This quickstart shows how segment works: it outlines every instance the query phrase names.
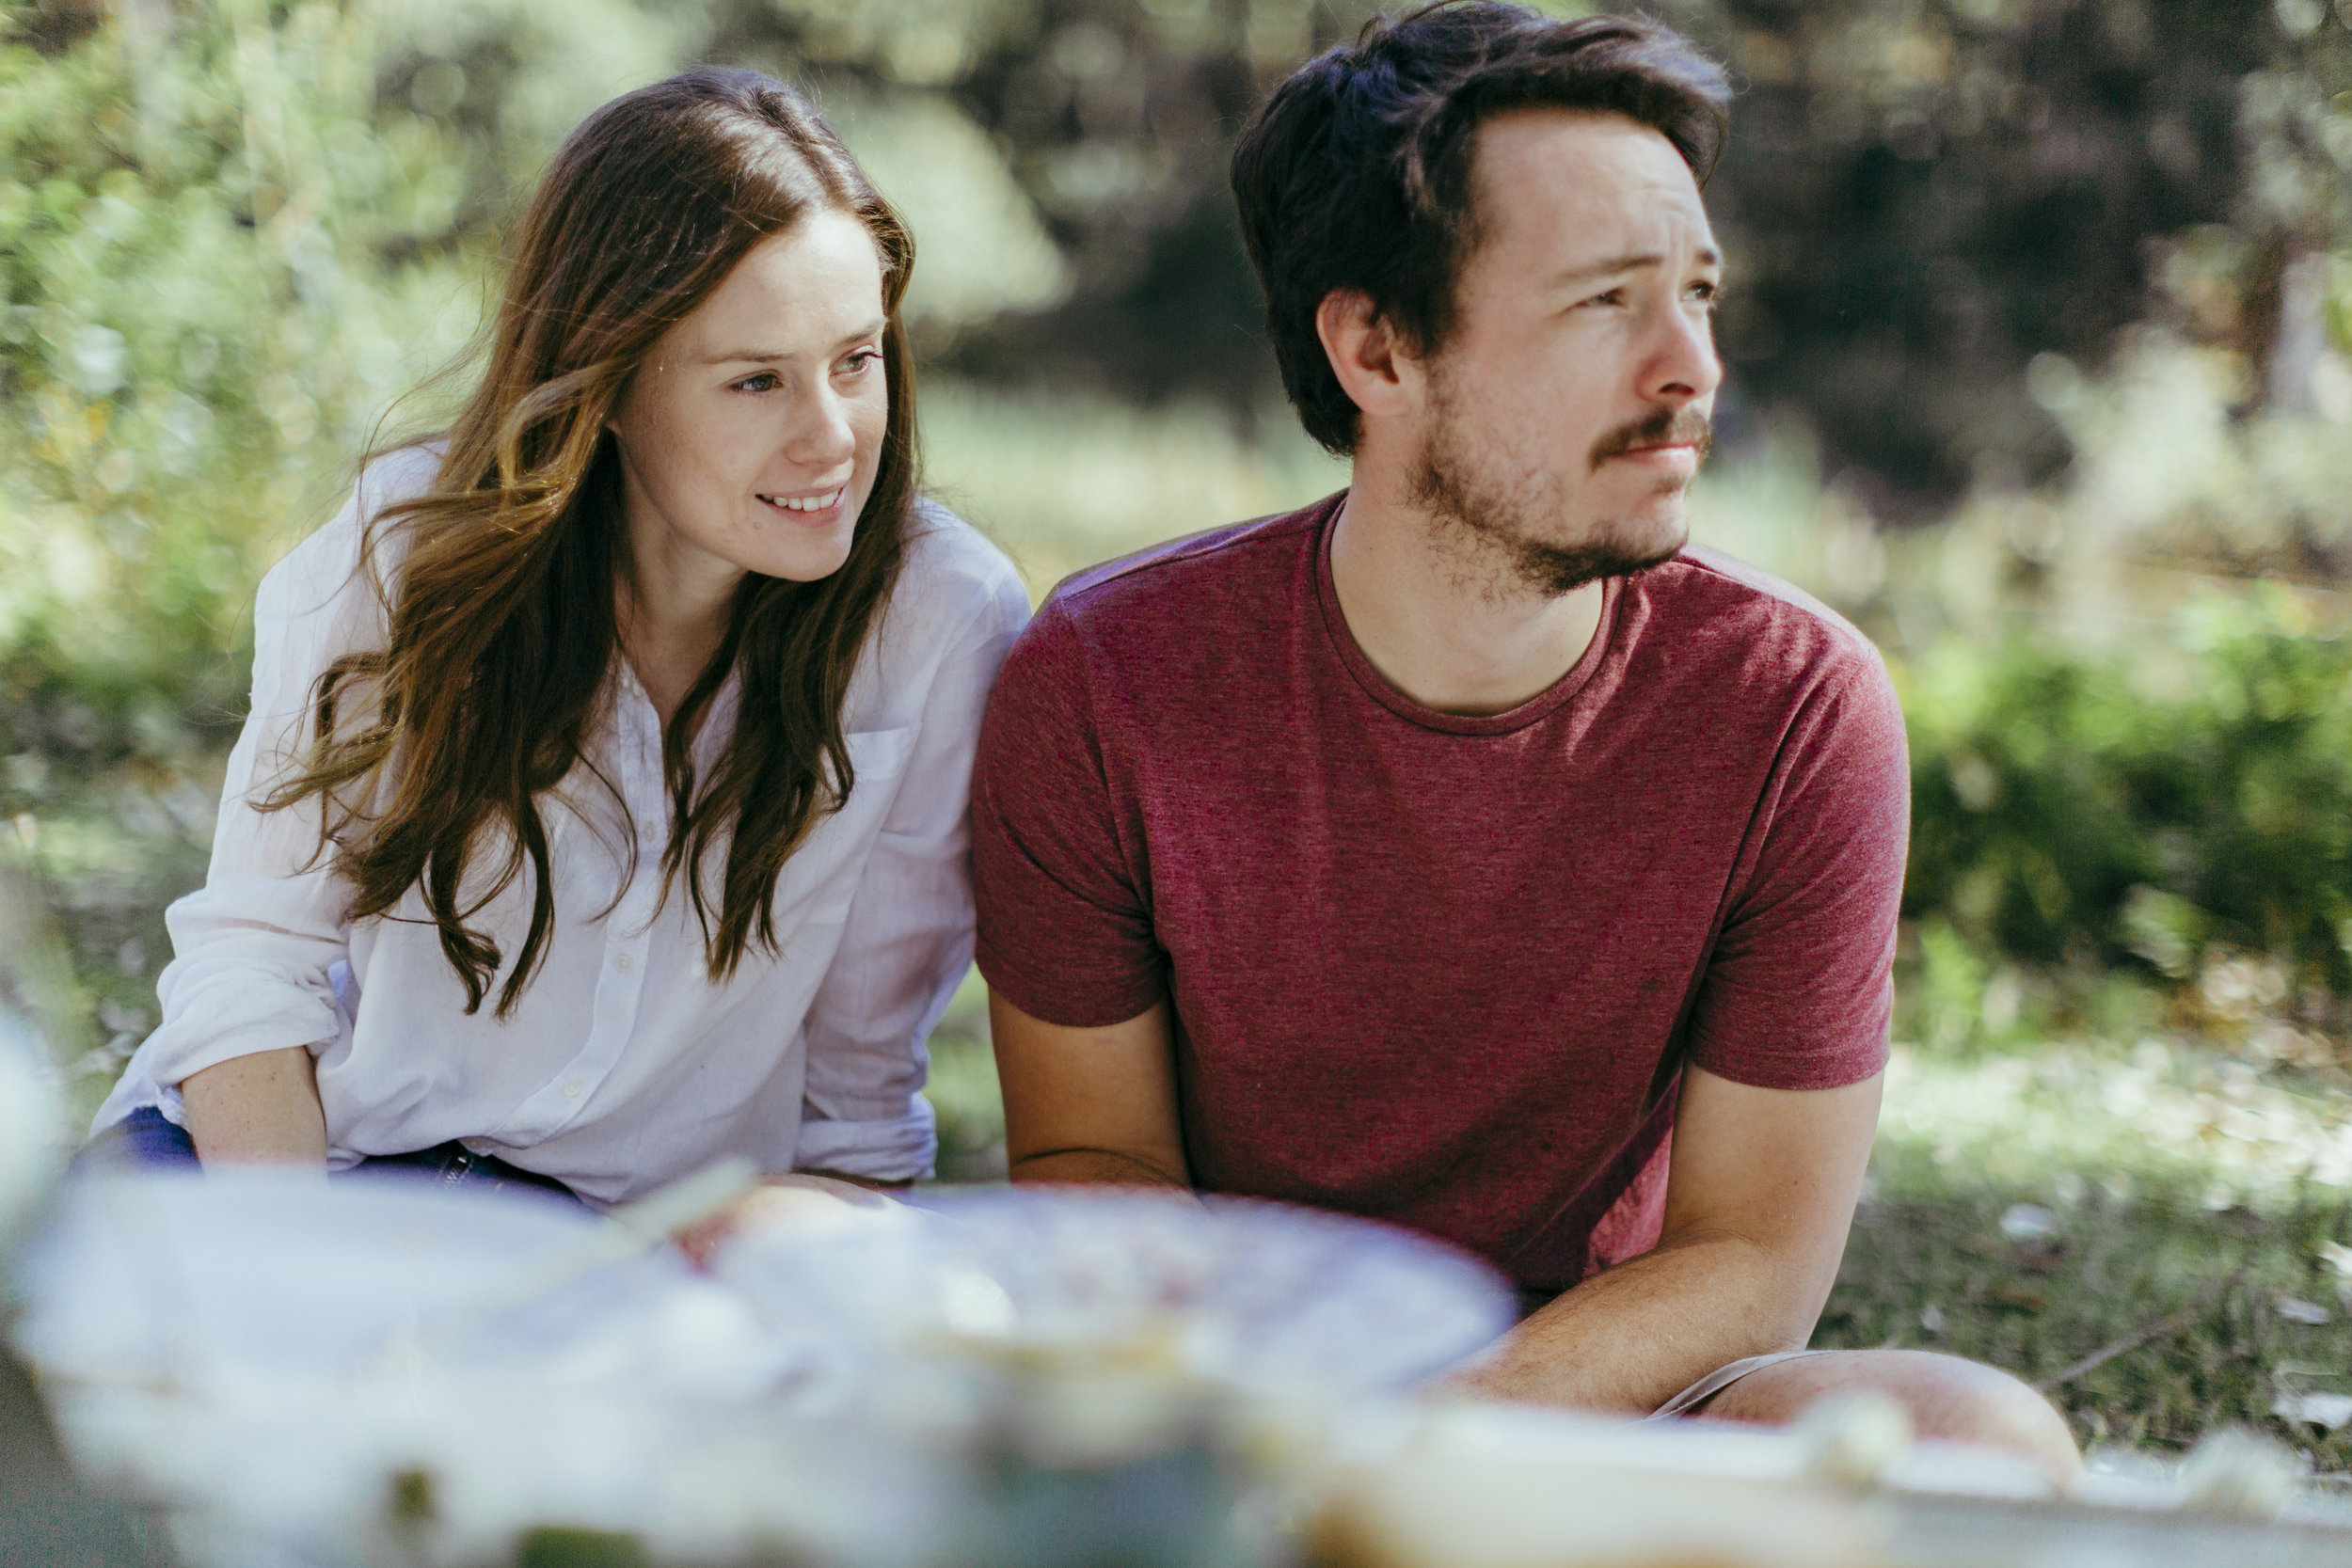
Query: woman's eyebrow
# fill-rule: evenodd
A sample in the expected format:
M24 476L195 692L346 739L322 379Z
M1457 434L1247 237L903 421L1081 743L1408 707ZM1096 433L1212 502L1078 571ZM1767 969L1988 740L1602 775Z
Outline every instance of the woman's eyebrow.
M779 349L765 351L746 348L723 352L706 356L701 362L705 364L723 364L741 362L771 362L789 359L794 356L792 351ZM878 318L869 325L843 336L828 352L836 352L879 335L886 325L886 318Z

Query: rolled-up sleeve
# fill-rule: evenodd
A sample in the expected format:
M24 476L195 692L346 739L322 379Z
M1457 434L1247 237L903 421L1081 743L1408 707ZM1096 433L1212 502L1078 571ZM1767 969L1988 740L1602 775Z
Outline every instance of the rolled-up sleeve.
M335 657L382 641L385 621L376 582L357 570L370 513L423 486L438 465L434 455L410 450L371 467L344 509L266 574L256 599L251 708L228 762L206 882L166 911L175 956L157 982L162 1022L138 1049L93 1125L101 1128L145 1104L178 1119L177 1085L205 1069L236 1057L286 1048L324 1051L340 1037L343 1024L330 972L348 953L348 888L321 851L321 814L315 803L266 814L257 808L305 749L316 679Z
M907 765L860 878L838 948L806 1015L805 1101L795 1164L884 1181L929 1176L936 1145L931 1109L921 1095L929 1061L923 1044L970 964L973 942L969 809L970 776L982 715L998 666L1029 616L1026 594L1008 562L984 581L976 581L961 625L946 631L946 649L929 689Z

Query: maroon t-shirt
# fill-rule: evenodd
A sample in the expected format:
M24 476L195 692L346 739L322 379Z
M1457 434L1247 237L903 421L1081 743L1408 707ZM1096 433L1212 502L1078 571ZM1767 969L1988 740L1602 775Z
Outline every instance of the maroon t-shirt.
M984 725L973 791L979 965L988 982L1024 1013L1065 1026L1105 1026L1171 999L1184 1145L1198 1185L1379 1217L1465 1244L1533 1289L1561 1289L1657 1241L1677 1074L1686 1062L1748 1085L1813 1090L1863 1080L1883 1065L1909 803L1903 723L1881 659L1855 628L1797 591L1701 548L1606 588L1598 632L1576 668L1534 700L1499 716L1453 716L1415 705L1375 673L1344 624L1327 564L1336 497L1305 511L1174 543L1073 577L1050 598L1003 666Z

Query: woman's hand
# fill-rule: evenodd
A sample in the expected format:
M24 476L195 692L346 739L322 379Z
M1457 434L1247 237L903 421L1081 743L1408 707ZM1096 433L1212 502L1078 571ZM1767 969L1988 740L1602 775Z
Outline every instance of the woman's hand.
M196 1072L179 1085L186 1126L202 1164L267 1164L324 1168L326 1153L326 1137L313 1059L309 1050L296 1047L235 1057Z
M739 1235L778 1230L822 1231L901 1223L909 1217L906 1211L876 1186L836 1174L796 1173L771 1177L715 1215L678 1235L675 1243L697 1267L706 1267L723 1245Z

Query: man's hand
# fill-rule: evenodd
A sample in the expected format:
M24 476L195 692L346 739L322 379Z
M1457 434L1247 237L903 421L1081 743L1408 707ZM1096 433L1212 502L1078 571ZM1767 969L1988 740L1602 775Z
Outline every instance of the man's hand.
M326 1134L310 1051L297 1046L231 1058L193 1074L179 1085L187 1129L202 1164L268 1164L324 1168L326 1155Z
M1078 1029L1032 1019L992 990L990 1005L991 1028L1005 1107L1009 1176L1016 1184L1080 1183L1190 1188L1181 1130L1168 1010L1166 1002L1121 1024Z
M1677 1109L1662 1235L1656 1249L1583 1282L1530 1317L1488 1358L1449 1379L1449 1386L1485 1397L1644 1415L1708 1372L1738 1358L1804 1346L1835 1280L1876 1126L1882 1077L1832 1090L1787 1091L1748 1087L1693 1067L1685 1069Z

